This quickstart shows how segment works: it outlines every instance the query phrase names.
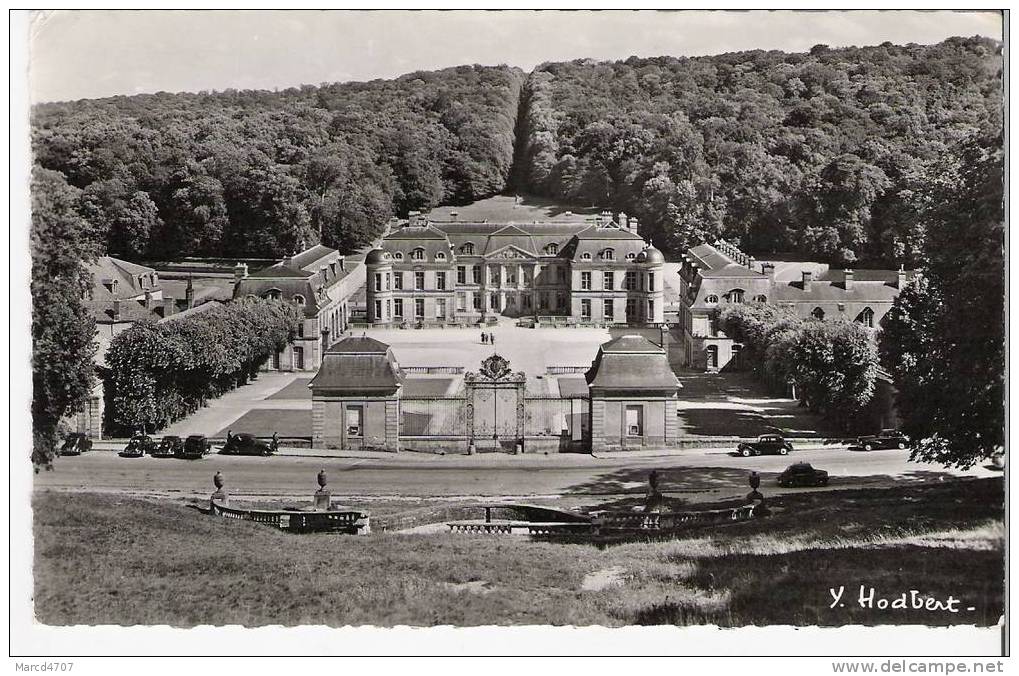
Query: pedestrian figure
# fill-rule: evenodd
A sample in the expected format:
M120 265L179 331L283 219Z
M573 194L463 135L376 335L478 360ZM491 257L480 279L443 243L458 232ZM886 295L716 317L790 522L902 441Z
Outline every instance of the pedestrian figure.
M232 434L231 430L228 429L227 435L226 436L226 440L227 444L231 444L232 442Z
M489 333L489 340L490 344L494 346L495 344L495 337L493 333Z
M274 431L271 442L271 447L274 453L278 450L278 433Z
M484 332L482 332L481 336L482 344L487 344L488 342L488 335Z

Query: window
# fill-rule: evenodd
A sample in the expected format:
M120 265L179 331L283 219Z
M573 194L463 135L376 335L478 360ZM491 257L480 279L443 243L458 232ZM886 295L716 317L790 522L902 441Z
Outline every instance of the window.
M825 313L821 307L815 307L811 314L812 317L818 320L824 320Z
M456 296L456 307L457 311L461 312L466 311L466 296L462 293L457 293Z
M293 296L293 302L298 305L305 305L305 299L302 295L298 294L297 294Z
M499 311L499 296L495 293L490 293L490 309Z
M731 347L731 362L737 370L742 370L742 362L741 355L742 345L738 344L733 344Z
M718 297L715 295L708 295L705 299L705 303L710 304L717 304L718 302Z
M440 251L435 254L435 259L438 260L446 260L446 255L445 253Z
M633 261L636 257L635 253L631 252L627 253L625 257L627 261Z
M461 285L466 284L466 267L461 265L462 266L457 266L457 283Z
M297 334L298 338L305 338L305 332L304 321L299 321L297 327Z
M382 283L383 285L382 279L383 277L381 273L375 273L375 281L374 285L375 291L382 291Z
M856 321L869 328L874 328L875 313L871 308L867 307L857 316Z
M627 290L637 290L637 271L627 271L625 277L624 288Z
M346 430L348 436L359 437L362 435L362 418L363 408L360 406L349 406L346 410Z
M424 306L424 299L420 298L415 299L415 317L419 319L423 318L425 313Z
M582 319L591 319L591 299L582 299L581 303L582 315Z
M272 358L272 369L279 370L281 365L280 361L280 352L278 351L273 353Z
M275 289L271 289L264 294L263 298L270 300L281 300L281 290L273 288Z
M442 298L436 299L436 310L435 315L437 319L446 319L446 299Z
M480 266L472 266L472 279L474 284L481 284L481 275L482 271Z
M394 252L393 254L393 258L398 261L402 261L404 257L402 252Z
M404 287L403 282L403 272L394 272L393 275L393 288L396 290L403 290Z
M461 253L467 255L474 255L475 251L473 242L466 242L461 248Z
M591 290L592 286L592 277L591 272L581 272L581 290Z
M559 267L557 270L557 278L560 283L565 283L567 275L565 268Z
M376 300L374 304L375 315L374 319L377 321L382 320L382 304L381 300Z
M614 303L613 299L604 299L603 306L604 312L604 316L605 320L610 321L614 320Z
M446 273L443 271L437 271L436 274L436 289L441 290L446 290Z
M636 299L632 298L628 298L626 301L626 317L627 321L635 321L637 318L637 312Z
M648 284L647 288L650 292L655 289L655 272L649 272L647 279Z
M709 345L706 349L706 365L708 369L717 368L718 362L718 348L714 345Z
M399 318L403 318L403 299L394 299L394 317Z
M643 406L637 405L628 405L626 408L626 434L630 437L638 437L643 436Z
M528 295L524 295L522 298L522 305L525 310L530 310L532 305L532 298Z
M740 304L744 302L745 292L741 289L733 289L728 292L727 297L729 302L732 303Z
M305 368L304 351L303 347L293 347L294 363L294 368L298 370L302 370Z
M588 252L584 252L581 256L581 260L589 261L592 258L590 253Z
M553 243L548 245L546 250L548 254L553 256L558 255L559 248L557 243Z
M386 273L385 276L386 290L390 290L391 288L391 281L392 273Z
M423 290L425 287L425 273L422 271L418 271L414 273L415 285L415 290Z
M425 260L425 252L423 248L419 247L414 249L411 255L411 259L417 261L421 261Z
M654 300L648 299L648 309L647 320L653 322L655 314L655 307Z
M539 296L539 305L540 309L544 310L548 308L548 294L545 292L541 292Z
M606 248L601 254L601 258L605 260L614 260L614 250L610 248Z
M767 296L762 294L763 295L758 295L754 297L755 302L762 303L766 303L767 301Z
M614 272L603 272L603 288L606 290L614 290Z
M483 310L482 305L483 300L481 294L473 294L473 308L475 311L479 311Z
M532 286L533 277L534 275L532 269L529 267L524 267L523 270L522 282L525 287L529 287Z

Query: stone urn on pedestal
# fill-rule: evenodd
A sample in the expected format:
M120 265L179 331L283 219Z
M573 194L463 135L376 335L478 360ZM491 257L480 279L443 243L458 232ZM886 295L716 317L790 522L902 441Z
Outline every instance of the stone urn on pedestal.
M212 502L218 502L225 505L228 501L228 496L226 492L223 488L224 484L224 478L221 472L217 471L213 478L213 482L216 490L210 498Z
M317 480L319 488L314 495L314 506L316 510L329 510L331 507L331 494L327 487L327 474L323 468L317 475Z
M763 495L758 490L760 483L760 476L756 471L752 471L749 477L748 481L752 491L746 497L747 502L755 505L759 513L763 514L767 513L767 509L764 504L765 500Z

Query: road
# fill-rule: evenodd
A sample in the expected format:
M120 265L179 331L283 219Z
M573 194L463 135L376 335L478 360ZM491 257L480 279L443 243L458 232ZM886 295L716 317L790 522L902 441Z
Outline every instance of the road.
M506 455L446 456L415 454L361 458L272 457L268 458L211 456L195 461L150 458L126 459L108 451L93 451L83 456L58 458L55 470L36 475L36 489L108 492L153 496L206 497L212 492L212 474L221 470L229 493L236 497L310 497L316 487L316 474L325 468L332 495L365 498L400 497L404 498L498 496L513 498L609 495L645 492L648 473L657 468L664 493L692 498L722 499L746 494L748 471L759 471L765 493L785 492L775 485L774 476L792 462L808 462L831 473L831 485L826 490L871 486L886 486L907 482L942 481L961 476L1001 476L983 466L964 472L933 465L909 462L906 451L893 450L866 452L827 448L795 451L790 456L736 457L721 452L687 451L664 457L595 458L587 455Z

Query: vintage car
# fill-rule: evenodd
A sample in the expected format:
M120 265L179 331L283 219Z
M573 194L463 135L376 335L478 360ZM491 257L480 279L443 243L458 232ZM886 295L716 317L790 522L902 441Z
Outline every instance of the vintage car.
M211 443L205 435L190 435L184 442L178 456L185 459L199 459L211 452Z
M737 453L744 457L748 457L752 455L758 455L771 454L786 455L793 450L791 444L780 435L776 434L766 434L759 436L756 441L740 443L737 448Z
M229 455L264 456L272 455L276 450L273 445L247 433L240 433L231 435L227 442L220 451L220 454Z
M827 471L816 469L812 467L809 463L794 463L785 469L778 477L777 482L779 486L787 487L796 486L827 486L829 481L829 476Z
M183 450L183 441L179 436L173 435L167 435L162 438L156 448L150 453L153 457L164 458L168 458L177 457Z
M857 439L856 446L866 451L878 449L889 449L893 448L904 449L909 445L909 438L897 430L882 430L879 434L870 436L862 436Z
M125 457L140 457L146 454L151 454L156 449L156 445L153 439L147 435L134 435L129 441L125 449L119 454Z
M59 455L64 456L79 455L92 449L92 441L81 433L73 433L68 435L60 449Z

